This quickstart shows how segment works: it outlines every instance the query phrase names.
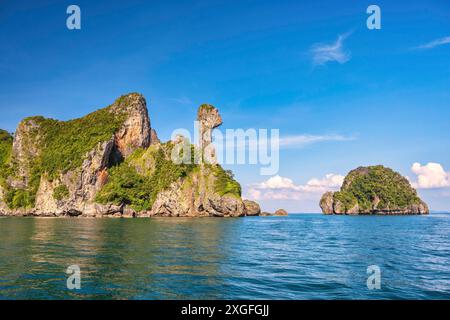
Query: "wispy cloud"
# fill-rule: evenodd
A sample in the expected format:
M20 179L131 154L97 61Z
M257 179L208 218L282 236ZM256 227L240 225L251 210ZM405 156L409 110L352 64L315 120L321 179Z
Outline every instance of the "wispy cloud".
M312 144L322 142L334 141L338 142L343 141L351 141L357 139L354 137L349 137L341 135L296 135L294 136L286 136L280 138L280 147L292 148L299 147L303 147Z
M437 39L422 45L421 45L415 48L417 49L431 49L442 45L449 44L450 44L450 37L442 37L444 38Z
M313 57L313 65L323 65L329 62L333 62L334 61L343 64L349 61L351 57L351 53L344 48L344 41L351 33L344 33L346 34L339 35L336 41L332 43L318 43L313 45L311 50Z

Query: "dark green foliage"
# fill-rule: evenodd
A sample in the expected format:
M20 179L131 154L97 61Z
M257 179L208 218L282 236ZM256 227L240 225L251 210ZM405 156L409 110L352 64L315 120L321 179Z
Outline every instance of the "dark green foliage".
M53 196L57 201L59 201L63 199L68 197L69 195L69 191L66 185L59 185L54 189Z
M146 178L138 174L135 169L127 163L123 163L110 169L109 174L110 175L108 183L101 190L96 197L97 202L106 204L109 203L119 205L123 204L132 205L135 210L145 210L150 208L150 193L146 191Z
M122 111L124 104L128 103L127 96L122 96L116 102L120 111L113 112L111 106L94 112L84 117L64 122L39 116L26 118L25 122L33 121L37 129L30 131L30 136L26 139L26 143L33 143L39 150L39 156L28 160L29 181L26 189L12 189L4 183L7 177L13 175L12 169L13 165L7 165L0 162L0 170L5 173L0 173L0 181L7 192L5 201L11 209L34 207L36 193L39 187L40 179L44 173L51 180L55 178L60 174L81 167L87 153L96 147L99 143L110 139L123 123L125 115ZM8 162L11 154L3 151L3 140L13 141L0 131L0 160L6 158ZM59 198L65 196L65 191L57 194Z
M214 109L214 106L213 106L209 104L203 104L199 107L198 112L198 116L204 111L208 112Z
M0 130L0 186L4 188L5 192L4 201L13 209L24 207L31 207L31 204L34 203L34 196L32 191L26 190L17 190L9 188L6 182L7 178L13 173L12 167L9 165L12 149L13 137L7 132L3 130Z
M16 189L11 187L5 183L2 185L5 190L6 194L4 200L8 207L12 209L27 208L32 208L35 204L36 194L39 188L41 175L38 166L32 166L29 180L27 188L23 189ZM9 174L13 174L13 171L11 167L8 167Z
M120 107L118 108L123 108L127 106L129 104L130 100L130 98L132 99L137 96L141 96L142 95L136 92L135 92L124 95L123 95L116 99L115 103L113 103Z
M66 172L81 166L86 154L101 142L109 140L115 132L119 129L123 122L123 117L114 114L107 108L103 108L82 118L64 122L41 118L37 120L40 126L40 134L42 134L42 151L40 161L41 172L46 172L50 178L54 178L61 172Z
M408 180L396 172L380 165L378 166L372 166L365 168L361 168L351 171L346 178L340 192L334 194L335 199L341 200L345 206L353 204L357 201L361 210L366 211L371 210L374 200L378 198L379 202L377 208L383 208L398 209L405 208L413 204L419 204L420 200L416 192L411 186Z
M3 130L0 129L0 166L1 166L8 162L10 157L12 148L13 138L7 131Z
M41 174L40 160L37 158L32 158L28 159L28 168L29 176L26 188L19 189L15 189L9 186L6 182L9 177L16 177L16 170L15 163L12 162L12 137L6 139L10 145L7 156L3 164L0 164L0 184L4 189L6 194L3 200L11 209L26 208L30 208L34 206L36 194L38 190L40 182ZM32 143L25 138L23 143ZM31 120L35 118L27 118Z
M334 195L334 199L340 202L344 206L344 210L347 211L348 211L354 207L358 201L354 195L350 192L345 192L340 191L342 192L335 192Z
M5 201L11 209L26 208L31 208L34 203L34 196L31 191L22 189L7 189L5 197Z
M0 131L0 182L5 191L4 200L11 209L34 207L36 195L42 177L51 181L57 179L60 174L80 167L88 153L102 142L110 140L122 125L126 115L124 111L130 103L136 99L136 95L129 95L118 98L113 106L98 110L82 118L65 122L39 117L33 117L25 119L22 142L25 150L33 150L20 159L26 173L25 189L12 189L6 182L8 176L20 182L21 176L13 170L18 167L13 163L15 159L11 160L12 138L7 132ZM97 195L96 201L100 203L127 204L137 211L150 210L159 193L169 188L171 184L181 179L189 186L193 176L193 171L200 167L194 162L199 156L199 150L187 142L180 151L180 157L192 162L177 164L171 161L171 156L174 146L172 142L156 146L152 146L146 150L140 149L121 163L109 169L107 183ZM212 173L215 179L207 181L214 182L214 191L221 195L241 196L241 186L234 180L232 172L223 170L219 165L213 166L208 165L208 175ZM69 196L69 191L66 185L59 185L53 192L54 199L59 201ZM213 106L204 104L199 109L199 113L213 110Z
M7 131L1 130L0 131L0 186L5 186L5 182L7 177L11 172L10 168L8 164L9 161L11 156L12 148L13 138Z
M172 162L170 157L173 149L173 145L170 141L156 149L138 150L123 163L110 169L109 174L109 181L98 194L96 198L97 202L105 204L110 203L118 205L123 204L130 205L134 210L139 211L150 210L158 194L166 189L174 182L180 179L187 178L199 166L194 163L194 154L196 151L193 145L190 146L191 156L191 164L176 164ZM219 165L206 165L215 177L215 191L221 195L232 195L237 197L241 197L241 186L235 181L231 172L223 170ZM140 175L133 166L137 164L140 166L145 162L154 164L153 168L147 168Z
M235 180L232 172L227 170L227 171L223 169L220 165L213 166L213 171L216 178L215 185L215 190L220 196L227 195L233 195L237 197L241 197L241 187L239 183Z
M143 154L141 149L135 152L143 156L149 156L154 157L155 167L151 175L147 176L138 174L135 168L127 161L113 168L109 172L109 181L98 194L96 198L97 202L106 204L111 203L118 205L123 204L131 205L134 210L139 211L150 210L158 194L169 187L172 183L187 176L197 165L191 164L181 164L177 165L170 160L170 155L172 148L171 142L162 146L150 154ZM130 159L136 159L136 155L132 155Z
M154 172L150 179L155 193L155 199L158 192L168 188L171 184L180 178L184 178L194 169L195 165L193 164L176 164L172 162L170 158L170 154L166 155L162 148L157 150L156 159L156 167Z

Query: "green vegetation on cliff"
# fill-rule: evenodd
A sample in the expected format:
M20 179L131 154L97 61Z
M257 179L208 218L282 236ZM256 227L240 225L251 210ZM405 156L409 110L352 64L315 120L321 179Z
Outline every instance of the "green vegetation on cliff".
M224 170L220 165L213 166L214 170L214 174L216 178L215 183L215 190L218 194L222 196L227 195L232 195L237 197L241 197L241 187L239 183L235 180L232 172L228 170Z
M58 200L59 201L69 196L69 191L66 185L58 185L54 190L53 195L54 199Z
M38 150L37 155L27 155L25 163L29 174L26 188L14 188L4 185L6 192L5 201L9 208L13 209L34 207L36 194L39 187L41 177L44 173L51 180L55 178L61 173L81 167L87 153L95 148L99 143L110 140L115 132L122 126L124 119L124 113L117 110L122 110L128 102L128 96L123 96L115 101L116 111L111 106L101 109L89 114L84 117L68 121L60 121L45 118L41 116L29 117L22 121L22 125L26 126L27 132L23 134L23 148L28 151L34 149ZM8 166L3 163L4 159L10 160L10 153L3 152L3 139L10 140L5 134L1 133L2 142L0 146L0 166ZM15 177L14 164L8 170L7 176ZM57 199L64 196L66 192L61 189L56 193ZM11 148L4 148L10 152Z
M136 210L140 211L150 209L152 195L148 191L153 187L149 185L149 179L137 173L135 168L131 166L126 162L121 164L114 167L109 170L109 178L107 183L97 195L96 197L96 201L103 204L111 203L116 205L127 204L132 206Z
M342 204L344 211L348 212L350 210L355 207L356 204L358 204L358 200L354 195L352 192L342 191L338 192L334 192L334 200Z
M5 185L5 181L7 177L10 173L10 169L8 165L8 163L10 159L12 150L13 138L7 131L3 130L0 129L0 186L4 187Z
M6 156L4 156L3 161L0 165L1 166L0 181L1 185L5 191L4 200L10 209L26 208L30 208L34 206L35 200L35 196L39 187L41 173L41 169L39 165L39 158L30 156L27 161L29 176L27 180L27 188L13 188L6 183L6 182L9 177L16 178L17 170L16 164L12 156L12 137L8 137L4 135L6 142ZM30 146L36 147L36 142L32 142L25 139L26 145L29 149Z
M124 204L130 205L134 210L139 211L150 210L158 194L162 191L167 189L174 182L181 178L187 177L197 166L191 161L192 164L176 164L170 159L173 148L173 143L169 142L156 147L152 146L146 150L139 149L125 161L109 170L109 178L107 183L98 194L96 198L97 202L105 204L110 203L117 205Z
M11 153L12 148L13 138L7 131L3 130L0 129L0 166L4 165L9 161Z
M41 175L40 167L34 163L38 162L34 159L30 161L30 175L28 180L28 184L26 188L13 188L7 184L3 185L6 192L4 200L8 207L12 209L27 208L32 208L35 204L36 194L39 188L40 183ZM8 172L8 176L14 176L15 172L15 168L13 164L12 166L7 167Z
M171 206L175 206L176 215L193 214L241 216L244 211L241 198L241 187L231 172L224 170L221 166L199 161L202 157L201 150L182 137L178 137L172 141L161 144L151 130L145 99L141 95L130 94L120 97L110 106L91 113L84 117L68 121L60 121L37 116L24 119L18 126L15 139L5 131L0 131L0 181L2 188L2 209L5 202L10 210L9 214L21 214L25 213L42 214L50 204L58 209L56 214L70 214L74 211L86 210L95 215L117 209L91 205L97 203L129 206L138 212L147 211L155 207L155 214L166 214L165 210ZM211 131L223 122L216 108L206 104L199 108L202 124L201 130L204 134L200 145L209 145ZM39 205L36 207L36 196L39 189ZM173 161L174 153L180 161ZM154 205L157 198L158 205Z
M177 164L172 161L171 156L174 146L174 142L168 142L163 144L149 147L147 150L139 149L134 152L130 157L120 164L109 169L109 177L107 182L97 195L96 201L103 204L112 204L119 205L123 204L130 205L135 211L145 211L151 209L159 193L169 188L171 184L181 179L185 179L184 182L188 183L192 183L191 179L194 172L198 172L200 166L194 163L194 153L198 151L190 144L191 152L191 164ZM209 175L211 173L214 178L214 192L220 195L232 195L237 197L241 197L241 188L238 182L234 180L232 173L223 169L220 165L209 165L205 164L205 174ZM182 148L179 153L182 157Z
M121 126L123 122L123 117L110 111L110 108L104 108L90 114L85 117L65 122L51 119L45 119L41 117L33 118L39 125L39 133L42 135L40 160L38 165L40 166L42 172L46 172L50 178L56 177L59 173L64 172L80 167L84 159L85 155L101 142L108 141Z
M208 112L214 109L214 106L213 106L209 104L201 104L199 108L197 114L199 115L204 112Z
M402 209L414 204L420 204L421 201L416 192L411 186L408 180L395 171L380 165L376 166L362 167L352 171L345 178L341 191L334 194L334 199L340 201L344 206L346 211L358 204L360 211L368 211L372 210L374 205L378 208L382 210L386 208L393 209Z

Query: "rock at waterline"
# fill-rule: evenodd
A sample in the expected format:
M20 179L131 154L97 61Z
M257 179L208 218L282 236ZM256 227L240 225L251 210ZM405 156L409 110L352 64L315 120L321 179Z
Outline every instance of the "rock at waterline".
M269 216L273 216L273 214L268 212L263 212L259 215L262 216L266 217Z
M256 216L260 215L261 212L260 205L254 201L246 200L244 200L243 203L244 203L245 211L246 216Z
M282 209L279 209L275 211L274 216L288 216L288 212L286 210Z

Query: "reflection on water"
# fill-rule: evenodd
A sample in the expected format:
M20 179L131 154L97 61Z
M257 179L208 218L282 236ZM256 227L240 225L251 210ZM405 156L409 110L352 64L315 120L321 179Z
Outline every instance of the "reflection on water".
M118 219L0 218L0 298L64 299L69 298L114 299L258 299L425 298L450 298L450 216L410 217L342 217L315 215L293 215L288 217L261 217L234 219L190 218ZM366 288L366 267L373 264L380 265L382 272L382 290L371 291ZM80 265L82 290L69 291L66 287L66 268L72 264Z

